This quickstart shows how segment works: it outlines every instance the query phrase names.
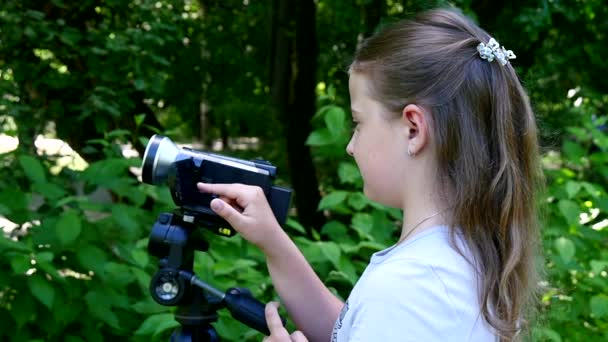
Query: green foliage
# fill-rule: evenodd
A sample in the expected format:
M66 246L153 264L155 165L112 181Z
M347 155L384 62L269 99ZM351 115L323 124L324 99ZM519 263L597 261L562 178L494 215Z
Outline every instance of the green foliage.
M116 146L110 141L94 141L106 147L107 157L90 165L83 171L64 170L56 175L48 171L55 161L49 156L42 158L29 155L19 149L0 156L8 167L2 168L1 214L18 226L5 228L10 235L0 237L0 263L6 271L0 277L0 338L21 342L42 336L47 340L64 340L67 331L86 340L101 341L113 338L131 336L137 340L167 340L170 333L179 325L174 319L173 308L160 306L152 300L148 289L152 275L157 269L157 259L147 254L147 236L159 212L171 210L174 206L166 188L141 184L129 171L130 167L141 164L141 159L120 158L112 154ZM203 279L218 288L248 287L257 298L273 299L273 295L263 256L238 237L228 239L212 236L205 236L212 246L209 252L196 254L195 271ZM222 312L215 328L226 340L259 340L260 335Z
M237 152L247 158L261 155L284 166L284 132L269 102L273 9L267 1L91 1L48 1L4 1L0 14L0 134L20 139L17 150L0 154L0 216L6 218L0 244L0 334L0 339L60 341L148 340L164 341L177 326L172 309L153 302L147 290L158 261L146 251L148 233L158 214L174 207L167 189L141 184L131 172L142 160L122 156L122 147L129 143L141 150L151 133L160 132L188 141L197 136L208 145L216 138L260 137L262 148ZM608 156L606 105L606 62L606 6L599 0L571 2L558 1L498 3L475 1L454 1L517 55L514 64L530 94L542 132L544 167L548 185L544 200L542 263L546 270L540 316L533 329L534 341L608 340L608 254L606 250ZM303 226L291 217L285 227L322 278L340 297L345 298L373 253L397 241L402 214L366 199L359 170L344 150L351 134L346 66L359 40L383 25L446 1L320 1L316 3L319 39L317 107L307 144L312 147L323 198L318 205L329 221L309 239ZM276 299L261 253L238 237L228 239L205 235L211 243L210 252L196 254L195 271L203 279L221 290L236 286L249 288L262 302ZM66 140L86 161L73 160L69 169L63 158L37 151L34 141L38 133ZM222 311L215 326L223 338L230 341L260 340L261 336ZM205 132L200 132L202 113L209 122Z
M606 117L595 114L600 109L596 105L603 102L584 101L582 105L569 100L565 103L570 105L572 115L580 116L581 126L570 126L565 129L571 135L563 143L560 153L548 153L545 157L545 172L548 184L547 199L547 210L544 226L543 244L546 258L546 290L542 299L544 327L535 332L551 340L602 340L608 338L608 321L606 296L608 288L608 254L605 250L606 236L605 228L608 224L608 197L606 191L607 178L606 167L606 154L608 150L606 128Z

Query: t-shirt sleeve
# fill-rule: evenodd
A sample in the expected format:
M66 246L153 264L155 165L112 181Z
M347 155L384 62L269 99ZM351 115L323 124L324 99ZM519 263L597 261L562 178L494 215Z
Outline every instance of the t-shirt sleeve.
M367 280L361 301L355 310L350 335L350 341L461 341L466 333L460 325L450 299L445 289L444 280L440 279L431 266L414 260L400 260L378 266Z

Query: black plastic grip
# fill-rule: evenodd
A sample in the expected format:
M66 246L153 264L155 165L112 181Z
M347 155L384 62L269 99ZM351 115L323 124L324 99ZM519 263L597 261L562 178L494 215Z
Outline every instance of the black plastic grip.
M264 304L253 297L248 289L242 288L232 288L227 291L223 300L226 307L231 313L234 318L248 326L266 335L270 335L265 316L265 304ZM284 326L287 321L281 316L281 320Z

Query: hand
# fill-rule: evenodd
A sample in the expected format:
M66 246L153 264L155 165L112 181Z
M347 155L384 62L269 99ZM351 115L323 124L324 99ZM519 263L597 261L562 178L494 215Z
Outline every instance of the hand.
M220 199L215 199L210 202L211 209L224 219L238 232L246 239L264 251L268 251L273 245L274 241L284 233L277 221L272 211L264 193L260 187L241 184L216 184L198 183L197 187L199 191L218 195Z
M268 327L271 335L264 338L262 342L282 342L286 341L293 342L308 342L307 338L299 331L295 331L290 335L284 327L278 312L279 302L271 302L266 305L265 310L265 315Z

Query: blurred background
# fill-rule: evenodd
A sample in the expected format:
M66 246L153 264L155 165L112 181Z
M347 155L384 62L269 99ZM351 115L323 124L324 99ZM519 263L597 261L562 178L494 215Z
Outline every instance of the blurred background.
M0 341L85 341L126 340L165 341L179 324L174 321L174 307L161 306L151 299L148 287L159 260L147 253L148 234L159 213L175 208L167 187L142 184L138 179L142 153L152 133L164 134L181 145L247 159L262 157L279 167L278 184L294 188L291 215L285 227L325 282L338 296L345 298L373 253L394 243L402 217L399 211L370 202L363 196L360 175L344 149L351 133L346 68L359 41L385 24L437 6L457 6L518 56L512 63L530 95L539 123L547 190L543 197L543 255L538 261L545 269L538 321L533 324L532 341L608 341L608 195L608 136L606 130L608 95L608 5L602 0L443 1L383 0L130 0L37 0L4 0L0 9L0 228ZM261 301L277 300L261 253L237 236L229 238L208 234L209 252L196 254L195 273L218 289L246 286ZM222 311L215 327L226 341L259 341L263 337Z

